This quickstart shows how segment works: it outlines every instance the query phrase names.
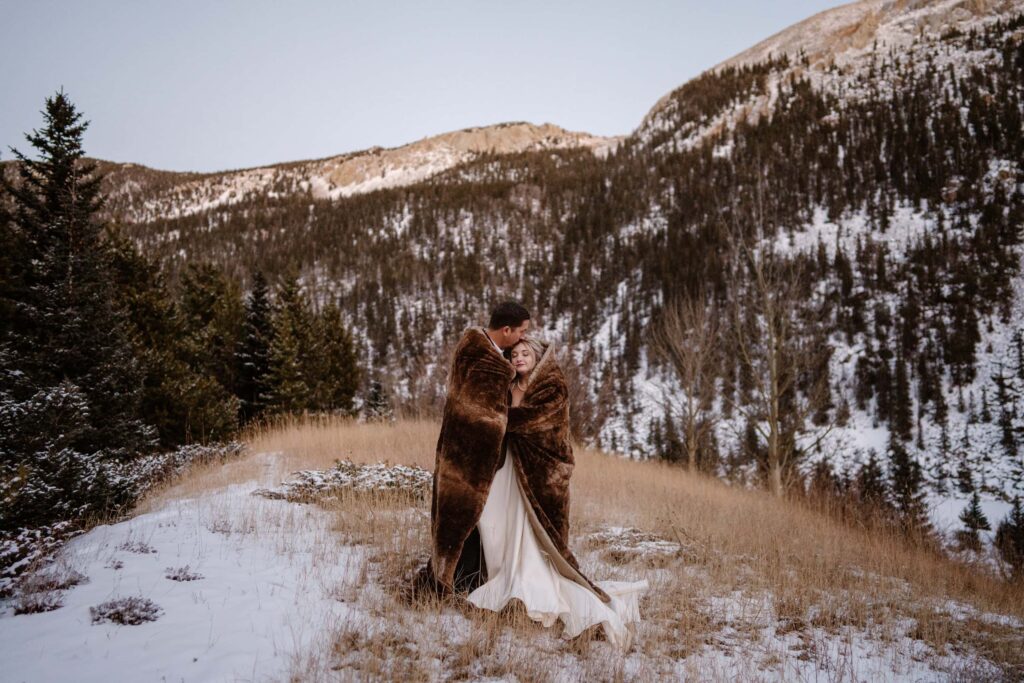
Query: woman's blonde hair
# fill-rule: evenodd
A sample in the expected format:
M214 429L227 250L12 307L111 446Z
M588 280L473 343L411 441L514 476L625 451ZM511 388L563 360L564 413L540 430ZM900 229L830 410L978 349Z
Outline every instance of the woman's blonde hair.
M531 350L535 357L535 363L538 363L549 345L535 337L523 335L520 339L509 351L511 355L511 350L520 344L526 344Z

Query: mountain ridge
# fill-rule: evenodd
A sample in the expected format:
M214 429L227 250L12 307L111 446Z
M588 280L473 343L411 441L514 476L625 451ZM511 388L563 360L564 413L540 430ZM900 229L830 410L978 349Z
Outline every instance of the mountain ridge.
M142 222L158 216L186 215L241 201L244 197L267 192L271 197L282 193L309 194L316 199L330 199L414 184L483 154L508 154L549 149L581 148L601 157L615 149L624 136L600 136L565 129L550 123L539 124L517 121L465 128L439 134L394 147L373 146L367 149L313 159L286 161L267 165L213 172L163 171L132 162L118 162L96 159L107 176L106 189L118 217L129 222Z

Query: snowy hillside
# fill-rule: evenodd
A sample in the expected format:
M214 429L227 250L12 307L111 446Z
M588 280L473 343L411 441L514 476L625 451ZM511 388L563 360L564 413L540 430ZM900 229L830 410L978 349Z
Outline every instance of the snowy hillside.
M1024 625L1012 613L981 607L974 596L923 584L913 572L922 559L894 547L904 565L897 574L885 574L857 536L850 557L830 549L822 556L834 575L803 564L795 550L809 540L825 550L832 531L813 519L793 526L792 509L765 504L755 492L725 491L677 469L668 475L620 460L614 484L598 484L609 464L596 454L583 459L577 477L573 544L586 572L598 577L647 578L654 589L644 596L633 650L621 654L592 633L573 643L511 611L501 614L446 605L404 603L400 590L423 554L428 515L420 467L342 464L328 470L310 470L314 459L296 457L305 447L288 447L288 451L260 451L211 475L194 474L129 520L97 527L69 542L54 563L32 576L17 596L0 604L0 637L4 641L6 681L62 680L73 670L75 681L142 680L411 680L470 679L575 681L612 675L623 680L813 680L827 671L863 681L1010 680L1014 654ZM735 521L723 514L731 507L741 516L760 509L759 525L791 524L787 538L773 536L774 554L802 581L835 581L846 588L796 590L763 572L769 563L750 555L759 545L737 548ZM644 515L679 495L693 503L677 509L670 527L643 524ZM614 487L649 486L655 476L665 489L644 502L614 495ZM431 457L425 438L436 426L424 424L414 443L397 436L399 460L411 446L423 462ZM324 436L329 443L368 444L365 427L348 425ZM304 468L279 487L274 479L285 464ZM720 524L698 525L697 520L710 513Z

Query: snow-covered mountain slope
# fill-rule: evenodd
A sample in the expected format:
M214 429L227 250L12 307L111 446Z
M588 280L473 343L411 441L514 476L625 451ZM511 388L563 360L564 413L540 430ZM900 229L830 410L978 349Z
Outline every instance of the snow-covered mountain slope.
M483 154L509 154L550 149L589 149L597 156L604 156L621 141L621 137L604 137L566 130L549 123L539 125L521 122L469 128L430 137L395 148L374 147L366 150L315 160L282 163L264 167L207 174L166 173L129 164L104 163L111 199L116 213L124 220L135 222L190 215L258 196L272 198L304 194L317 199L332 199L417 183Z
M900 97L905 89L929 80L941 83L924 119L932 118L922 132L933 154L955 156L957 144L936 126L941 108L957 109L961 122L976 121L970 136L981 134L981 120L967 115L970 99L987 108L999 91L980 75L1000 65L1024 43L1024 29L1010 27L1002 48L965 36L1020 16L1024 2L883 2L871 0L828 10L783 31L709 71L707 83L735 86L717 107L708 107L706 90L691 82L663 98L647 116L635 136L658 156L710 146L713 158L729 160L733 155L739 128L746 130L792 106L808 106L793 94L802 86L828 103L819 120L829 129L878 126L878 120L841 121L857 109L892 108L897 126L910 114ZM985 494L1004 500L1024 492L1024 464L1012 433L1024 434L1024 418L1018 409L1024 311L1020 248L1008 267L1016 273L1003 301L974 302L977 323L952 319L942 304L924 313L931 327L959 332L977 327L979 338L970 382L953 384L949 374L942 375L940 391L951 408L947 419L926 407L924 381L912 370L911 413L915 416L917 437L908 445L938 496L932 505L942 506L944 494L957 495L957 474L969 473ZM940 202L896 202L883 223L862 206L828 217L822 206L807 206L806 217L785 222L767 243L780 253L814 259L816 249L833 260L839 250L853 261L867 243L878 244L895 268L913 270L925 243L947 240L954 234L966 241L977 239L978 214L960 222L959 230L950 231L964 189L986 198L989 217L1004 216L1021 230L1013 199L1024 193L1024 175L1018 159L995 156L980 161L966 184L955 174L932 192ZM890 430L876 403L851 409L851 416L804 465L826 459L837 472L853 473L870 453L885 454ZM602 442L632 443L639 455L652 439L641 418L665 411L665 397L683 394L670 378L649 369L646 355L630 393L643 404L605 423ZM835 330L831 340L833 385L840 396L856 384L856 367L877 341L866 334L852 341ZM839 158L841 173L862 174L911 140L889 138L877 154L864 154L853 165L843 158L854 149L825 137L822 153ZM899 327L913 281L886 294L867 286L858 292L876 312L868 318L881 325L890 312ZM719 443L737 443L743 428L733 415L718 425ZM1019 125L1000 123L992 127L995 135L1019 136ZM944 336L926 341L947 356L950 340ZM608 345L623 338L612 317ZM1013 103L1009 121L1020 121L1019 103ZM830 297L830 285L820 282L818 294ZM752 68L755 75L746 80L735 75ZM950 297L961 285L945 284ZM1019 81L1009 92L1021 93Z
M1017 0L861 0L820 12L773 35L715 66L713 70L763 61L771 55L787 54L793 57L803 54L811 67L826 68L831 62L841 67L873 51L903 50L928 34L936 35L952 30L966 31L997 16L1019 11L1024 4Z
M860 0L818 13L777 33L706 71L704 75L719 74L724 70L748 68L772 59L789 58L790 68L774 70L764 91L751 93L749 97L737 97L731 105L697 121L681 121L685 110L692 106L685 86L663 95L647 113L634 134L648 141L659 131L670 130L675 133L670 139L675 149L691 148L706 138L736 126L739 121L754 122L771 110L781 84L805 76L817 88L847 99L866 96L866 92L848 89L849 83L886 57L905 60L914 53L928 51L939 37L950 32L966 32L1024 11L1024 0ZM936 68L952 66L958 75L966 73L978 62L993 57L988 52L948 51L936 56Z

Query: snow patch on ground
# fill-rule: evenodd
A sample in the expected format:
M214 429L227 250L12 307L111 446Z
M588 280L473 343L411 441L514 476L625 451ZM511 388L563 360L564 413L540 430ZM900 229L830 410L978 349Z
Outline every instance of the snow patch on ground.
M252 485L239 485L193 498L173 501L162 509L116 524L98 527L68 542L62 558L89 579L65 591L62 607L52 611L14 616L8 603L0 614L0 639L4 644L5 679L30 681L55 680L97 681L124 680L280 680L286 676L293 658L323 644L324 626L342 621L351 608L331 596L359 571L365 550L341 544L331 530L330 515L311 506L301 506L251 495ZM134 625L91 622L90 609L118 597L147 597L163 610L155 620ZM167 577L169 571L186 565L203 577L183 582ZM137 543L145 543L153 552L130 552Z

